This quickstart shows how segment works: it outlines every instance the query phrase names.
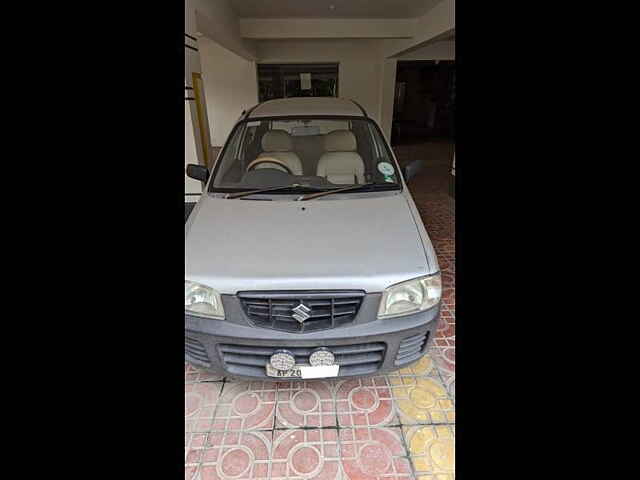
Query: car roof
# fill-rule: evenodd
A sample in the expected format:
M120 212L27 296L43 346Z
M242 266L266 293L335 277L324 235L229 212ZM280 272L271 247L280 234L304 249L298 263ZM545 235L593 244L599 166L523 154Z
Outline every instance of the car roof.
M352 100L332 97L298 97L296 98L290 98L269 100L259 104L248 110L244 118L249 119L264 117L295 116L300 115L323 116L352 116L367 117L366 113L362 107Z

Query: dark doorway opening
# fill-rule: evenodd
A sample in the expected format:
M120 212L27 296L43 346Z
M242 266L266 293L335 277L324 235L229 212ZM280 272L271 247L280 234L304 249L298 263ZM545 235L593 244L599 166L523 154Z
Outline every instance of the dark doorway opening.
M317 97L338 97L338 63L328 64L258 64L257 69L259 93L259 102L268 100L280 98L312 96Z
M430 139L442 139L453 140L455 135L454 123L455 103L455 62L431 60L429 61L399 61L397 65L394 108L394 116L392 126L392 144L408 143Z
M417 159L423 160L426 167L420 177L414 181L413 188L429 194L448 194L454 196L453 162L455 149L455 61L399 61L397 67L391 141L397 158L401 165Z

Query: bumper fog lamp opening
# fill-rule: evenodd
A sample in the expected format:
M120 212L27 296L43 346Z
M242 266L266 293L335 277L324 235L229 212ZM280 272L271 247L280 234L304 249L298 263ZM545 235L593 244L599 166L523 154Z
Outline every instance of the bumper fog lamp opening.
M283 371L291 369L295 366L295 358L289 351L279 350L274 353L270 358L270 363L273 368Z
M329 366L335 364L335 358L333 354L329 349L323 347L314 351L309 357L309 361L312 366Z

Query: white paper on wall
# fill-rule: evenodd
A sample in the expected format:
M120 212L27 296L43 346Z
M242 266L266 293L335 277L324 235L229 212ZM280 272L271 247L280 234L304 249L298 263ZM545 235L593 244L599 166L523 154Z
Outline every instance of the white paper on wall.
M309 73L300 73L300 77L301 87L302 90L310 90L311 88L311 74Z

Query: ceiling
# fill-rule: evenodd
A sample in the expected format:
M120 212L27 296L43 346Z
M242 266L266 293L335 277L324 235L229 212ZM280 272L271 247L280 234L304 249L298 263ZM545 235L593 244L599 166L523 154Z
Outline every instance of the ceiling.
M232 7L237 15L242 18L378 18L414 18L422 15L440 0L271 0L267 1L261 0L231 0Z

